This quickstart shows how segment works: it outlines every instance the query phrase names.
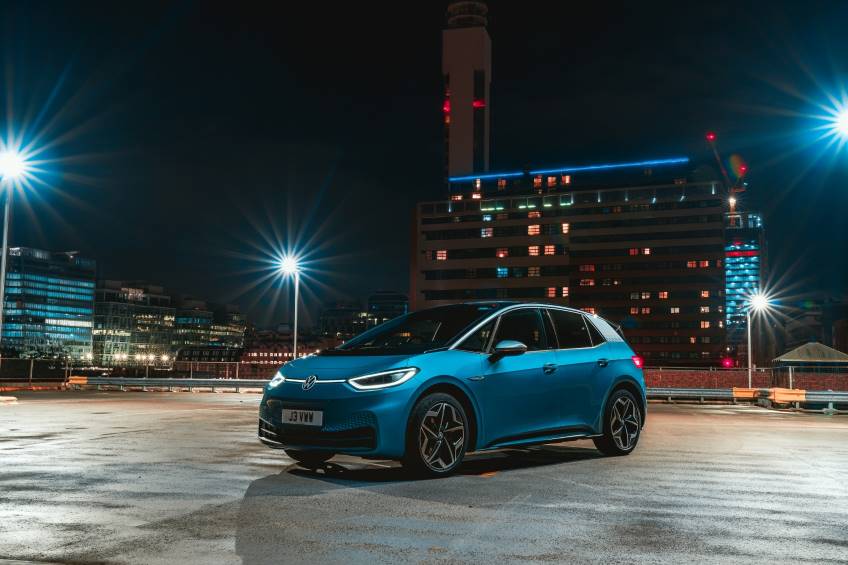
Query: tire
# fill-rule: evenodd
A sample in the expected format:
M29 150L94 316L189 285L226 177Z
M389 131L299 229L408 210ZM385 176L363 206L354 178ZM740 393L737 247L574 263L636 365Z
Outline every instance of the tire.
M630 391L623 389L619 389L614 392L609 399L604 411L603 430L603 435L593 440L597 449L607 456L622 456L627 455L635 449L640 436L642 424L642 415L640 403Z
M285 453L303 467L310 468L315 468L320 466L333 457L333 453L321 451L303 450L286 449Z
M404 467L417 476L430 477L441 477L449 475L461 465L468 447L469 433L468 419L464 409L457 399L447 393L433 393L424 397L417 402L410 416L406 441L406 453L403 460Z

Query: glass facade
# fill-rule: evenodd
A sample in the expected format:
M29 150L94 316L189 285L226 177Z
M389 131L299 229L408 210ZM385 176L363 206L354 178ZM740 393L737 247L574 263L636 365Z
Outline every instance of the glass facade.
M69 357L73 359L88 359L92 353L92 337L96 264L93 260L79 257L76 252L53 252L30 248L18 247L9 249L2 333L3 348L7 351L11 349L21 356L36 357Z
M763 262L764 230L761 216L753 213L735 213L727 215L725 254L726 297L725 310L727 329L727 340L729 344L740 344L745 340L747 303L751 295L763 288L762 274L765 266Z

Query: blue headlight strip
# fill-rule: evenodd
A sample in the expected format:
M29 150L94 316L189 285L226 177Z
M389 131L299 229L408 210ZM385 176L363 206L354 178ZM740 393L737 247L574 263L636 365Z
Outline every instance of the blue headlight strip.
M630 162L580 166L566 166L558 168L532 170L526 173L521 172L488 173L480 175L471 175L455 177L449 177L449 182L466 182L478 180L485 180L520 177L526 174L531 175L557 174L568 173L609 170L626 168L660 166L684 164L691 160L687 157L676 157L674 158L660 159Z

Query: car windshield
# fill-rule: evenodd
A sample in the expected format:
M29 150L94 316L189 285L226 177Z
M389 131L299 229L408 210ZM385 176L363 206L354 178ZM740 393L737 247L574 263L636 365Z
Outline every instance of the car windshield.
M497 304L463 304L438 307L412 313L396 318L363 333L335 349L325 350L321 355L394 355L418 353L447 346L475 322L503 305Z

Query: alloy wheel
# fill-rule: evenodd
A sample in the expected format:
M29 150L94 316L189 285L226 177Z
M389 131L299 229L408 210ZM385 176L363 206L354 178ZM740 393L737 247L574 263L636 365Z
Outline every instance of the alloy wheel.
M638 435L640 424L640 414L634 401L628 397L625 396L617 398L612 407L610 418L610 425L611 435L617 447L623 451L629 451L635 445Z
M419 433L419 448L422 460L430 469L438 472L450 469L461 455L464 447L465 437L465 426L461 417L454 406L445 402L439 402L431 407L427 412L421 422Z

